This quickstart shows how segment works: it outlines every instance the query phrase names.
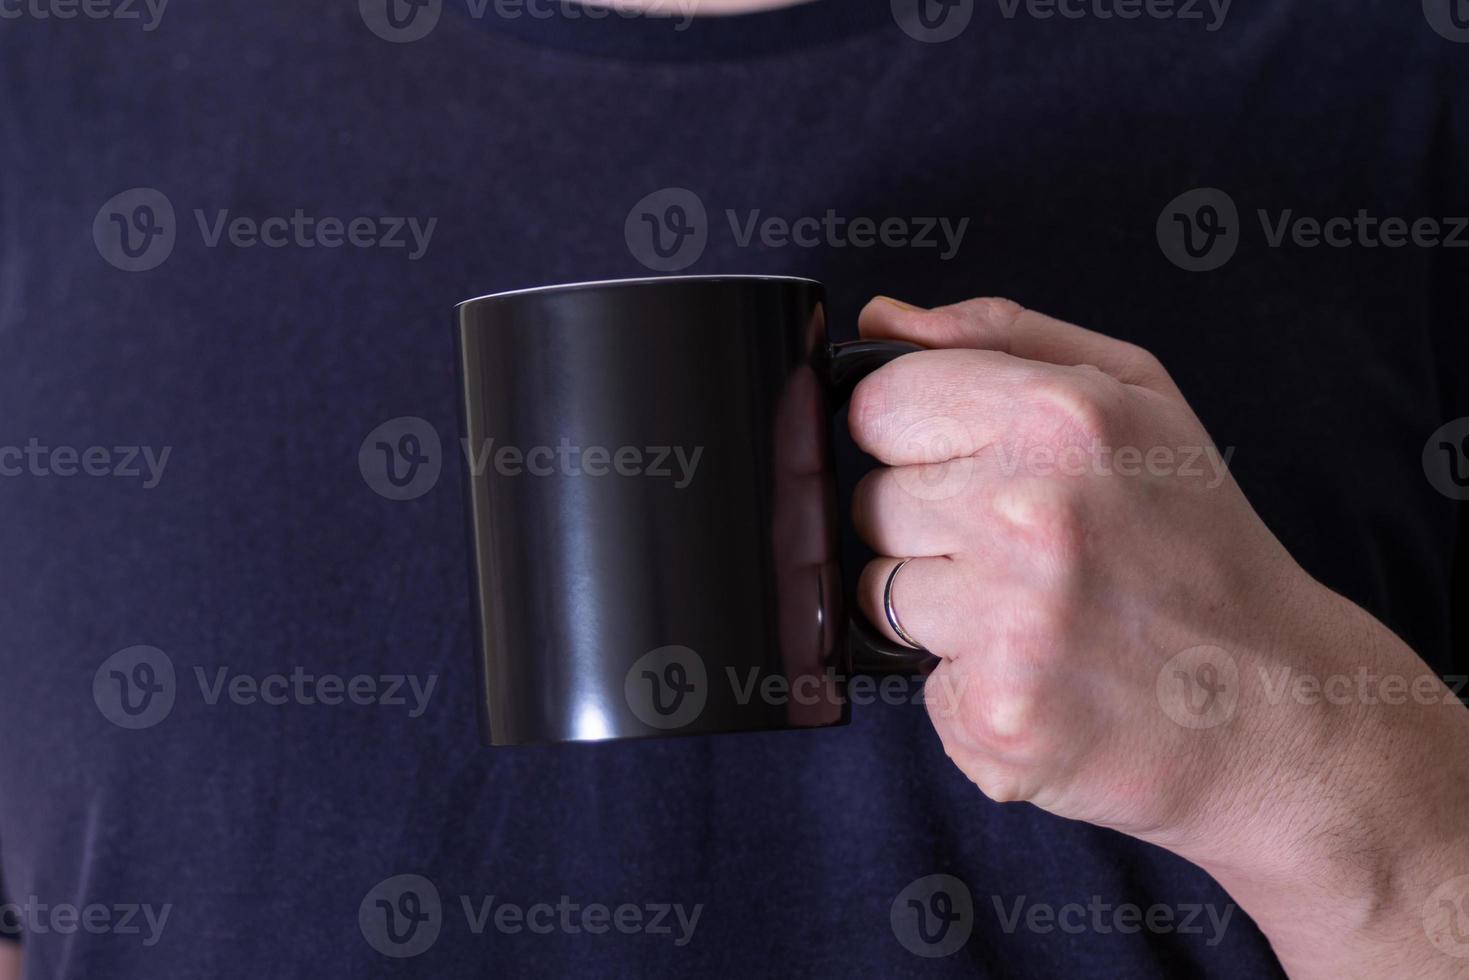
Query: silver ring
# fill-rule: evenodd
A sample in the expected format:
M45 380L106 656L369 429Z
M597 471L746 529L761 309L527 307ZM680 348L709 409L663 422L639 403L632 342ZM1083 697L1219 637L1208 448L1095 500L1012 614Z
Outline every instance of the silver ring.
M887 620L894 633L906 644L916 650L927 650L923 646L912 638L902 626L899 621L893 605L893 589L898 573L913 559L909 557L899 561L887 578L884 589L884 609Z

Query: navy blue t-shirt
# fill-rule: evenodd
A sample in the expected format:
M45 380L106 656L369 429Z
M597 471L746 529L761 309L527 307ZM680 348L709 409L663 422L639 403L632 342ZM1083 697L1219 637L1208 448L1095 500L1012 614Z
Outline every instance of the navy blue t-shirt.
M926 975L1041 977L1276 976L1266 939L1206 874L1162 850L1024 805L993 805L947 760L920 704L863 704L850 727L818 731L509 749L480 747L450 312L455 301L504 288L668 272L789 273L827 282L833 334L850 337L859 306L878 292L928 306L995 294L1151 348L1174 373L1262 517L1310 572L1381 617L1442 672L1451 673L1458 501L1424 473L1425 439L1469 409L1465 385L1466 253L1446 245L1306 247L1277 223L1355 215L1444 219L1469 214L1469 47L1415 3L1177 5L1135 18L1045 16L1035 4L910 5L848 0L699 23L603 16L552 3L118 3L77 8L29 0L0 18L0 931L23 942L27 977ZM429 474L405 491L359 452L380 427L423 434ZM637 213L682 216L653 250ZM842 448L845 487L867 463Z

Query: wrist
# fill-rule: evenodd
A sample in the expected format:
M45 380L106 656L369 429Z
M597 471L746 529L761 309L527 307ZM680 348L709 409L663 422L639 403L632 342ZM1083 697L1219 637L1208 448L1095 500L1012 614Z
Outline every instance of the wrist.
M1228 746L1204 814L1169 846L1213 875L1263 929L1293 976L1400 973L1407 962L1427 977L1469 966L1469 939L1446 955L1425 926L1425 904L1442 884L1469 873L1469 768L1456 748L1469 745L1469 714L1407 646L1366 612L1312 581L1309 589L1291 595L1289 621L1242 666L1239 711L1223 736ZM1375 677L1371 684L1336 685L1345 696L1325 696L1332 679ZM1427 697L1383 697L1384 690L1415 689L1437 688ZM1280 669L1307 680L1293 686L1279 684Z

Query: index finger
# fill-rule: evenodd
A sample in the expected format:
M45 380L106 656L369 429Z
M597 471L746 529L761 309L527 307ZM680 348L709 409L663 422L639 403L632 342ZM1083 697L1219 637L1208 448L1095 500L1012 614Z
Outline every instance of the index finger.
M1007 353L1019 358L1066 366L1091 365L1122 382L1176 397L1182 397L1172 379L1153 355L1139 346L1025 308L1007 299L981 298L927 310L885 297L876 297L860 312L858 328L864 337L906 340L926 347L983 349Z

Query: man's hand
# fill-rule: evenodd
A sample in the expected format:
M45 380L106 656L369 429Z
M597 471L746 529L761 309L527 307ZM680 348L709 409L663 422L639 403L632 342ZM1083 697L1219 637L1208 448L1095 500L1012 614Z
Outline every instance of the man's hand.
M1171 849L1212 872L1264 929L1293 977L1469 974L1469 876L1469 807L1469 714L1410 649L1370 616L1309 577L1266 528L1226 469L1231 453L1215 446L1163 367L1145 350L998 300L980 299L928 312L879 297L860 316L863 336L907 340L933 349L900 358L863 381L851 401L850 426L858 445L886 465L860 483L853 501L857 526L880 557L863 572L862 599L869 618L887 629L883 593L898 560L913 557L892 582L892 606L903 629L942 660L928 680L930 714L950 758L996 801L1027 801L1062 816L1110 827ZM1435 895L1449 902L1436 919Z

